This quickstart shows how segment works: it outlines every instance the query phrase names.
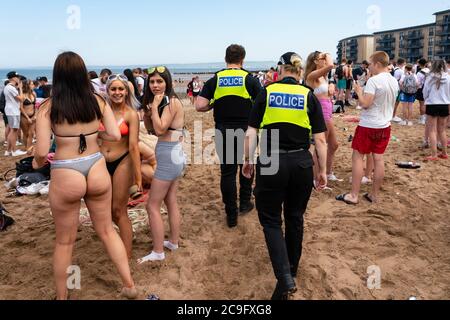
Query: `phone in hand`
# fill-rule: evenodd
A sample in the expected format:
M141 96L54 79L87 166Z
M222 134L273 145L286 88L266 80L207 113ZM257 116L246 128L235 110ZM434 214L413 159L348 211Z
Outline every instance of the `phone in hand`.
M168 96L164 96L159 106L158 105L158 109L161 109L168 105L169 105L170 101L169 97Z

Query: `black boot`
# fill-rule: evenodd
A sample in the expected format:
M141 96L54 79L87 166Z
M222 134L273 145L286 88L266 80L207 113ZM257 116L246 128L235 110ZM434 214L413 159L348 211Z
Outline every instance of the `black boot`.
M240 205L239 211L239 215L244 215L251 212L254 208L255 207L253 203L253 202L250 201L246 203Z
M297 291L296 285L291 275L290 274L284 276L280 279L278 281L272 296L270 300L289 300L289 296Z
M237 227L238 223L238 213L236 212L228 213L227 211L227 224L229 228L233 228Z

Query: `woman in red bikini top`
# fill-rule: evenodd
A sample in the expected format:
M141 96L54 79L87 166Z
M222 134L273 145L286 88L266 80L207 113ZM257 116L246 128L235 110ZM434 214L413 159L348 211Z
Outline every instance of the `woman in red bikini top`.
M107 85L107 98L115 116L121 135L121 140L118 142L114 142L103 140L101 146L101 151L106 160L107 168L112 180L112 214L113 220L119 228L121 237L124 243L129 258L131 258L132 250L132 239L133 237L132 226L127 213L127 209L129 198L129 190L132 185L137 185L139 190L142 191L142 178L140 164L141 164L139 148L138 144L139 140L139 127L140 123L138 114L135 109L139 104L130 89L127 78L123 75L112 75L108 78Z

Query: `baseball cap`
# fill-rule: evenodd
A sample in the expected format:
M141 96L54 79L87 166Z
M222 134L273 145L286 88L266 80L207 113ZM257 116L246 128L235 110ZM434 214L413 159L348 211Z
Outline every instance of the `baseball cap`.
M279 65L293 65L292 62L292 57L295 55L300 56L294 52L288 52L284 54L280 57L278 64Z
M26 78L20 75L15 71L12 71L8 73L7 76L8 79L11 79L15 77L16 77L21 79Z
M44 77L39 77L35 80L39 81L43 81L48 82L48 81L47 77L43 76Z

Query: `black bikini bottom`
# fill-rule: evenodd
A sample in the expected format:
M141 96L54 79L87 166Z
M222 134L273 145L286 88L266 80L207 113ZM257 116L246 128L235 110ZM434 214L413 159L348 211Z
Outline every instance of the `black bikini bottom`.
M115 172L122 161L129 155L129 151L128 150L125 154L118 159L112 162L106 162L107 169L111 177L114 176Z

